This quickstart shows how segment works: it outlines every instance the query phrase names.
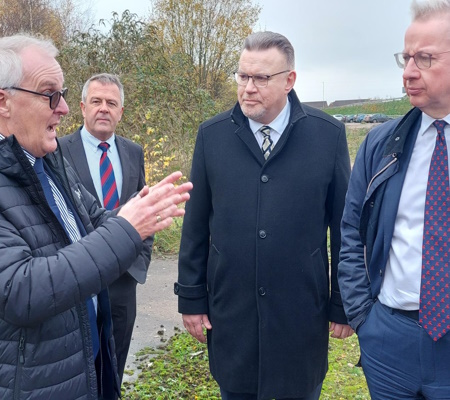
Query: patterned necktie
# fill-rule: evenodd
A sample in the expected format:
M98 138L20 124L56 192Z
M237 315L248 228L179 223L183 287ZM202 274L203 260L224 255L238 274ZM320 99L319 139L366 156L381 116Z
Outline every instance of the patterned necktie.
M268 126L264 126L260 128L260 130L263 135L262 151L265 159L266 161L274 147L274 144L270 136L270 134L271 128Z
M115 178L113 168L109 158L107 152L110 146L107 142L101 142L98 146L103 152L100 159L100 173L102 189L103 197L103 203L105 208L109 210L113 210L119 206L119 200Z
M422 257L422 268L419 321L435 342L450 330L450 304L449 251L448 247L450 235L450 200L449 187L448 156L444 130L446 122L437 120L432 124L437 128L436 145L431 160L428 179L425 206Z

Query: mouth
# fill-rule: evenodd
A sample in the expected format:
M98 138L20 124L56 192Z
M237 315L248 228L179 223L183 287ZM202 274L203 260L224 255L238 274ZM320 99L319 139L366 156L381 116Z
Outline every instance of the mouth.
M255 104L260 103L255 99L243 99L243 101L244 103L252 105Z
M407 93L410 95L416 95L420 93L421 93L422 90L419 88L412 88L408 87L407 89Z
M54 123L56 124L49 125L47 128L47 132L52 133L56 133L56 129L59 124L60 123Z

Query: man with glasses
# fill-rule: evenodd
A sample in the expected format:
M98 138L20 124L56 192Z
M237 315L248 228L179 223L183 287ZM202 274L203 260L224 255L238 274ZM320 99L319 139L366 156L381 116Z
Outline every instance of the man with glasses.
M450 139L450 0L432 0L412 3L413 20L405 35L403 52L395 55L398 66L403 69L403 83L410 101L414 108L401 119L389 121L371 131L358 152L350 181L342 223L342 247L339 268L339 281L345 310L351 326L357 332L361 349L361 360L372 399L450 399L450 369L449 365L450 345L450 262L449 251L450 205L447 144Z
M84 120L84 124L72 134L60 138L60 144L65 157L78 174L83 185L96 199L99 205L112 210L119 205L124 203L136 192L142 189L145 184L144 157L142 147L128 139L115 134L116 128L122 117L124 100L124 89L118 77L112 74L102 73L93 76L85 82L81 96L81 107ZM132 266L114 282L108 287L110 299L119 376L122 381L136 316L136 289L137 283L145 283L150 260L151 238L145 246L145 250ZM102 185L102 160L106 153L109 158L115 186L114 197L109 196L110 191L105 191L105 184Z
M63 88L63 73L55 58L58 52L51 42L25 35L0 38L0 285L1 290L0 313L0 399L114 399L120 392L112 335L111 314L106 288L130 267L141 254L144 240L156 232L169 226L173 217L185 214L176 205L188 199L189 182L174 188L174 184L181 176L180 172L171 175L152 188L145 187L122 208L109 212L99 207L94 197L82 186L75 172L63 158L57 142L56 131L61 119L69 110L64 98L68 91Z
M283 35L270 32L258 32L246 38L236 74L238 104L233 108L200 125L193 158L191 177L194 187L184 220L179 258L179 276L174 288L179 298L179 308L186 330L201 342L207 341L202 328L206 328L211 373L220 385L222 400L318 399L326 372L329 330L333 337L344 338L352 334L344 315L336 278L340 240L339 228L350 171L350 165L344 125L325 113L301 104L293 89L296 78L293 46ZM331 275L329 265L327 241L328 228L331 232Z

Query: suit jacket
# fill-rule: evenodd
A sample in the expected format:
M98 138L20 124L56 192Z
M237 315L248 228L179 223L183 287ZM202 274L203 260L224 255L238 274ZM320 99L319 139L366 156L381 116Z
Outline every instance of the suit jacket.
M116 142L122 167L123 180L121 193L119 195L121 205L127 202L132 195L141 190L145 183L144 157L142 147L128 139L117 135L115 135ZM63 154L77 173L82 183L88 191L94 195L100 205L102 204L96 192L94 184L92 180L80 132L82 126L72 134L67 135L59 139ZM144 249L139 257L130 267L127 272L139 283L145 283L151 256L151 246L154 238L150 238L145 241Z
M293 398L306 396L323 380L327 369L328 333L329 320L346 324L337 281L337 270L340 242L340 223L350 171L350 165L344 124L320 111L300 104L295 92L290 91L291 111L289 123L266 162L259 146L239 105L202 124L198 132L190 179L194 183L190 199L186 205L179 259L179 278L174 290L179 295L179 312L187 314L208 314L213 327L208 333L208 343L210 366L213 376L225 390L242 393L258 393L258 399ZM331 291L327 233L328 227L331 233Z

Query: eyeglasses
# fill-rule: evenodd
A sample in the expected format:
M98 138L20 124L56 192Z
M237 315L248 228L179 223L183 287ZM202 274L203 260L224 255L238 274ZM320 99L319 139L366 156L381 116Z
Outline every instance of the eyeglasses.
M56 91L50 94L36 92L21 88L17 87L9 87L7 88L2 88L5 90L11 89L13 90L17 90L37 95L42 96L49 98L49 105L52 110L56 109L61 99L61 97L65 99L67 95L68 91L67 87L59 91Z
M236 72L234 73L235 79L238 85L242 86L246 86L249 80L249 78L252 78L253 82L253 84L257 87L266 87L268 84L269 79L277 75L283 74L284 73L292 71L290 70L286 70L270 75L256 75L252 76L242 73Z
M398 53L394 54L397 64L401 69L405 69L411 58L413 58L416 65L420 70L429 69L431 66L431 61L434 56L446 53L450 53L450 51L446 51L444 52L432 54L423 52L418 52L412 56L407 53Z

